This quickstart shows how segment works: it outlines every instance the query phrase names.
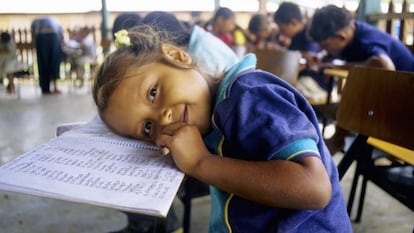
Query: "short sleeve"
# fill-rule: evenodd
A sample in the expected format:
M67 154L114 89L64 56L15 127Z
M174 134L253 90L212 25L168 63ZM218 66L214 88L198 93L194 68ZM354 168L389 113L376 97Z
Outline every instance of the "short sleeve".
M235 147L229 150L240 147L239 153L243 154L245 159L254 160L268 160L272 159L293 160L297 159L305 155L319 155L316 143L319 139L317 130L308 115L312 113L309 105L302 103L303 98L297 95L297 93L277 84L268 84L244 90L237 90L237 87L233 87L234 91L241 93L231 96L225 100L221 108L232 109L226 114L222 114L220 123L224 128L224 134L229 147Z

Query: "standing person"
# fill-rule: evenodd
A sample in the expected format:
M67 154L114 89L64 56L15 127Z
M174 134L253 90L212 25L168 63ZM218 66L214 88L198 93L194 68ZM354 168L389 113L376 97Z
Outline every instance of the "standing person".
M79 87L83 87L85 78L84 76L85 74L85 65L89 65L91 74L89 75L93 76L96 67L97 57L96 46L95 42L91 33L91 29L87 27L82 27L79 31L79 42L78 40L80 50L81 52L77 58L76 59L76 66L75 64L76 72L76 76L77 78L80 82Z
M312 19L309 30L310 36L324 49L331 55L346 61L345 67L351 67L356 65L382 68L387 70L414 71L414 56L410 50L399 40L367 23L356 20L355 21L351 12L333 5L328 5L316 11ZM342 150L344 143L344 139L348 132L337 126L336 131L332 138L326 142L332 154Z
M193 63L192 58L185 50L175 46L166 38L162 38L150 27L144 26L129 31L122 40L127 42L107 57L98 72L93 88L93 97L101 118L110 129L121 135L151 142L159 146L168 148L177 167L185 173L211 186L211 203L210 232L351 232L352 228L347 214L335 165L323 141L315 115L305 98L290 85L269 73L255 70L255 58L253 54L247 56L220 77L207 76Z
M44 94L57 94L61 93L57 86L57 81L60 77L60 65L62 60L63 50L63 30L57 19L50 17L41 17L34 20L31 26L33 42L36 49L39 77L39 84L43 95ZM53 82L53 92L50 88L50 82Z

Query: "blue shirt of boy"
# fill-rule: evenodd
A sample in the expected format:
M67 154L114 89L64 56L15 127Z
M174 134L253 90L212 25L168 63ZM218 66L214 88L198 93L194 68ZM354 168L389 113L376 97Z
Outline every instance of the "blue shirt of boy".
M294 210L271 207L247 200L210 186L211 202L211 211L209 231L214 233L245 232L253 233L260 232L352 232L351 225L347 214L335 165L323 141L315 114L305 98L286 82L270 73L255 70L256 56L249 54L241 62L230 69L220 85L212 119L214 129L205 138L205 142L209 149L220 156L227 156L250 161L283 160L296 161L305 156L316 156L320 158L327 169L332 185L332 196L328 205L320 210Z
M353 41L343 49L344 50L340 53L340 57L348 62L361 62L367 60L369 57L384 54L388 55L394 63L396 70L407 71L414 71L414 56L410 50L400 41L394 38L388 34L364 22L356 21L355 24L355 32Z
M307 35L307 29L305 25L305 28L294 36L291 41L291 43L288 48L290 50L295 50L309 52L318 52L319 50L319 45L315 42L312 41Z

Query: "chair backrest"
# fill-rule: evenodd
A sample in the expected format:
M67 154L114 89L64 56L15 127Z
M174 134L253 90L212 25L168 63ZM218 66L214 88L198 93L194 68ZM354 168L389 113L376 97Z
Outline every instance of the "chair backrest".
M367 136L378 138L410 149L414 149L414 73L398 71L389 71L381 69L362 67L354 67L349 72L337 111L337 122L342 128Z
M301 55L299 51L279 50L258 49L254 52L257 58L257 68L274 74L278 76L293 85L295 85L297 80L300 66L299 60L300 62Z

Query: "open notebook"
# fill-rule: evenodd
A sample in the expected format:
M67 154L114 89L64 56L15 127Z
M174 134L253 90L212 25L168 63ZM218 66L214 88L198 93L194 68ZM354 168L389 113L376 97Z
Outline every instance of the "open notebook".
M118 136L109 131L97 116L92 121L74 128L5 164L0 167L0 189L53 198L114 208L126 211L162 217L166 216L182 181L185 175L174 166L171 156L162 156L157 146L148 143Z

